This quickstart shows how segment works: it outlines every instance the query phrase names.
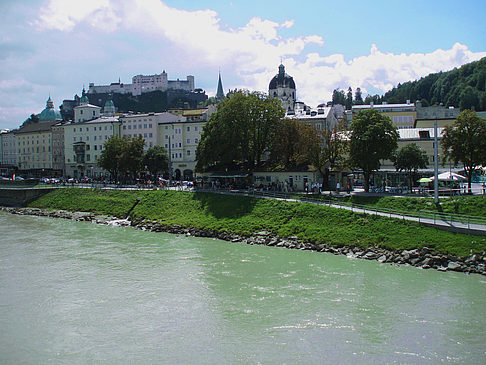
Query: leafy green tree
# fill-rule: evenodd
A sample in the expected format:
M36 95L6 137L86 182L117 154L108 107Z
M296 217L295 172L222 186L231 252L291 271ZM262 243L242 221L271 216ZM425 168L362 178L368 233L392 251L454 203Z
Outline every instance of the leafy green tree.
M169 161L167 151L161 146L157 145L150 147L144 155L143 160L144 165L151 174L155 180L159 172L163 172L168 171L169 165Z
M243 91L236 91L218 105L217 111L211 115L210 119L204 128L196 153L197 164L195 168L199 171L204 171L210 168L243 168L250 172L261 165L264 154L269 151L279 124L285 113L279 100L260 93Z
M471 194L471 185L473 172L481 165L486 165L486 121L478 116L475 112L468 110L464 110L458 116L453 125L445 128L441 142L444 154L447 159L456 163L462 163L468 180L468 189Z
M103 148L97 161L98 166L99 166L110 173L112 180L117 181L119 176L120 170L120 162L122 154L124 149L125 143L123 139L117 136L112 136L103 144Z
M375 109L367 109L359 112L353 119L351 126L350 151L350 161L352 165L359 168L363 171L364 179L364 188L367 193L369 190L369 180L372 173L380 168L380 160L390 158L397 147L397 143L399 136L396 128L389 117L380 113Z
M126 178L130 174L134 177L141 171L142 165L144 141L142 137L138 136L133 139L127 136L121 137L113 136L104 143L102 151L97 161L98 166L108 171L114 181L118 181L121 175Z
M274 168L279 169L291 170L303 165L309 165L310 161L308 157L308 147L317 141L317 137L316 130L311 126L304 122L300 122L294 119L287 118L280 121L278 128L278 133L276 133L272 146L270 157L270 163Z
M125 135L122 139L124 143L123 149L122 153L120 157L120 171L126 175L131 176L134 180L138 174L142 171L143 167L143 163L144 149L145 142L142 136L138 136L131 138Z
M410 191L412 191L413 184L416 171L421 168L426 168L428 163L428 159L426 153L418 146L414 142L406 145L401 148L392 156L392 160L394 163L394 165L398 171L405 171L409 177L409 181Z
M323 186L326 191L329 187L329 179L330 171L337 168L344 168L346 164L346 154L348 150L348 145L344 123L342 123L329 130L322 130L316 135L317 139L308 144L308 151L309 159L314 167L318 170L323 178Z

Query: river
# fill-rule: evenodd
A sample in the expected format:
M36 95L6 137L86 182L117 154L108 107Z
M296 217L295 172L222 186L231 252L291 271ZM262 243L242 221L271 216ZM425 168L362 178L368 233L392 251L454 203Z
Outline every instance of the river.
M475 364L486 363L486 277L453 272L440 272L355 259L314 252L227 242L209 239L140 231L130 228L113 227L49 218L19 216L0 213L0 364L162 363L167 364L291 364L462 363Z

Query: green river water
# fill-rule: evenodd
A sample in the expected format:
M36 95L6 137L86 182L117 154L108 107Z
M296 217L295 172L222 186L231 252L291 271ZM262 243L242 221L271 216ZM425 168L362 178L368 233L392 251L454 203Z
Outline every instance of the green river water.
M354 259L328 254L225 242L217 240L139 231L132 229L45 218L0 214L0 364L328 364L439 363L486 364L486 277L452 272L440 272Z

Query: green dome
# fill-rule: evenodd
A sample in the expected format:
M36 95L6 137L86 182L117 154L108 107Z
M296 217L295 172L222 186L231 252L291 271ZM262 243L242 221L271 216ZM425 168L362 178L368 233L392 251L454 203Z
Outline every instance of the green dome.
M83 104L89 104L89 100L86 94L82 96L80 100L80 103Z
M114 107L114 104L112 100L108 99L105 104L105 107Z
M39 117L39 121L47 121L58 120L62 120L62 117L59 111L55 109L52 101L50 97L49 98L46 104L46 108L40 113Z

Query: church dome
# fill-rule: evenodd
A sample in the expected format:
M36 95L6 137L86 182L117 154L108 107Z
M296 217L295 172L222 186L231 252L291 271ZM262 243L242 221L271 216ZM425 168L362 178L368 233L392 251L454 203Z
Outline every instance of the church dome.
M40 113L39 117L39 121L45 121L62 120L62 117L59 111L55 109L52 101L50 97L49 98L46 104L46 108Z
M273 90L279 88L288 88L295 89L295 83L292 77L285 73L285 69L282 63L279 67L279 73L272 78L269 85L269 90Z

